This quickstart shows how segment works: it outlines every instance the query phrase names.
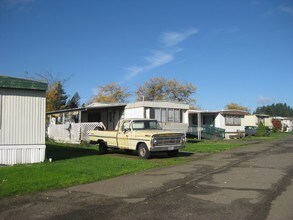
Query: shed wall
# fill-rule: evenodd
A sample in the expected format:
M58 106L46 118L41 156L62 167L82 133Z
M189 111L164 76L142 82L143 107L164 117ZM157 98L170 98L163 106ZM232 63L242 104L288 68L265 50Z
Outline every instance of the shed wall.
M0 96L1 102L0 117L0 164L30 163L44 161L45 153L45 108L46 106L45 91L31 90L5 89L0 89Z
M2 98L1 109L1 114L0 143L2 145L16 145L39 144L45 144L45 107L46 103L45 98L45 92L40 91L24 90L12 90L6 89L4 90L0 90Z

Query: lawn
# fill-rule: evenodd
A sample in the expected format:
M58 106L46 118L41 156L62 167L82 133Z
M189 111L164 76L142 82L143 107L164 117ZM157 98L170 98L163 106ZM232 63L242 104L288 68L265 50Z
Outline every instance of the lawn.
M214 153L222 151L231 149L237 147L244 145L239 141L227 141L223 140L219 141L207 141L209 140L199 141L189 140L186 144L184 151L192 152L207 153Z
M127 155L123 153L119 154L100 155L96 147L92 147L79 145L70 145L51 143L48 142L46 149L46 160L44 163L27 165L19 165L4 167L0 167L0 197L25 194L33 192L42 191L50 189L57 189L79 184L91 182L109 178L129 173L132 173L152 168L166 166L176 164L183 160L179 157L173 158L160 157L147 160L140 159L135 155ZM47 161L52 157L52 162Z
M290 135L292 135L292 133L284 133L278 132L280 133L274 133L269 136L263 137L247 137L242 139L224 140L203 140L189 139L186 144L186 146L184 150L189 152L208 153L215 153L227 150L238 147L245 146L249 144L267 141L280 139Z
M258 138L254 137L237 140L203 141L191 140L187 142L186 147L183 151L192 153L186 153L174 158L169 158L164 154L158 154L148 160L143 160L134 154L126 154L120 151L110 153L106 155L99 155L97 147L82 145L72 145L47 142L46 153L46 159L44 163L26 165L4 166L0 167L0 197L25 194L52 189L58 189L79 184L87 183L122 175L158 167L168 166L189 161L188 157L194 153L215 153L237 147L244 146L251 142L271 140L281 138L289 134L278 133L264 138ZM52 163L49 162L49 158L52 158Z

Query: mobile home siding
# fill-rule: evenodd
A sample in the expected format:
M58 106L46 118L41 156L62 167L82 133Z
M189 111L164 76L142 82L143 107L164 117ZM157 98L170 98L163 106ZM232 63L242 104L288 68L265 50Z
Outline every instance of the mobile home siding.
M45 108L46 106L45 91L20 89L6 89L0 88L1 105L0 114L1 117L0 122L0 164L4 164L29 163L40 162L44 161L45 153Z

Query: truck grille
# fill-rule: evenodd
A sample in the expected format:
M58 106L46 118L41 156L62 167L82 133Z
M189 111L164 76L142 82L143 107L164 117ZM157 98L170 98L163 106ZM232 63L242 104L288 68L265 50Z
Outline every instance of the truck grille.
M169 137L159 136L160 137L155 137L154 139L156 142L156 144L154 145L158 146L175 145L181 145L182 143L182 141L183 137L181 136L174 136L170 137L169 135Z

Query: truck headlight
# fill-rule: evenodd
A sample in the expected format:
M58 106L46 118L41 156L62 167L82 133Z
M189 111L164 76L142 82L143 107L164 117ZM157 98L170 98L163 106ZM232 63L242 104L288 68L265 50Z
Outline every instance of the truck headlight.
M154 148L156 146L157 142L157 140L153 138L151 142L151 144Z
M186 142L186 137L182 137L180 143L183 144Z

